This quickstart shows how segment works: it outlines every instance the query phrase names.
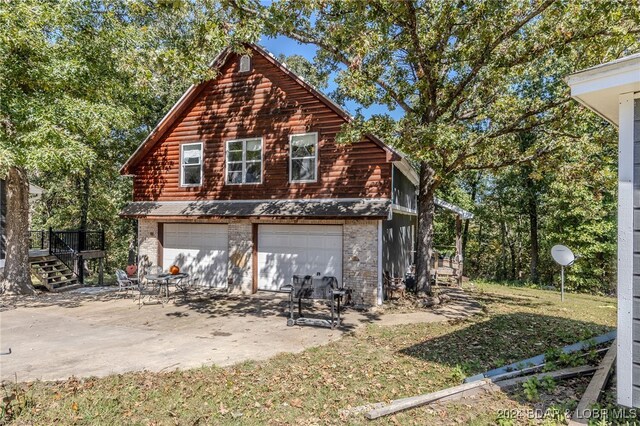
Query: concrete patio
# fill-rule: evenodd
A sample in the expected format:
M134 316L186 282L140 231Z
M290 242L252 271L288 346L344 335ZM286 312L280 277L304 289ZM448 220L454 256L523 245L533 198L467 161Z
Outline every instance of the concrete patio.
M248 360L262 360L283 352L300 352L307 348L329 343L365 324L395 325L405 323L440 321L474 314L481 310L463 294L437 310L404 314L398 313L385 315L378 312L359 312L348 308L344 314L344 326L337 330L305 326L287 327L285 312L288 301L279 295L267 293L250 296L231 296L219 294L191 298L185 301L179 298L166 305L146 305L139 308L132 298L110 292L85 292L78 293L48 294L13 301L3 300L0 315L0 352L5 353L11 348L11 354L0 356L0 381L62 380L71 377L101 376L138 370L162 371L212 365L225 366Z

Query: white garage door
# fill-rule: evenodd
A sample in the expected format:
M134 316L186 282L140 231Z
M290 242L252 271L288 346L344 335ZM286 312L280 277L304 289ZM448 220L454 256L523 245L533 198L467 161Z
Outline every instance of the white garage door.
M264 290L276 290L285 283L291 283L293 274L310 275L327 275L334 276L342 283L342 225L260 225L258 229L258 288Z
M176 224L163 224L163 266L165 270L174 264L179 266L182 272L189 273L192 277L196 277L198 285L209 286L219 288L227 286L228 240L228 226L224 224L197 224L180 223Z

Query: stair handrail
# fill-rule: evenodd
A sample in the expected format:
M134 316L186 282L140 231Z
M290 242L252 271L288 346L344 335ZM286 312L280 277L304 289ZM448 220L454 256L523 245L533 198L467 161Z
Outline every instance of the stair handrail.
M78 252L71 247L50 228L49 231L49 253L55 256L77 276L78 275L75 268L74 261L76 259ZM71 254L71 262L64 260L65 254ZM67 250L57 250L57 246L58 244Z

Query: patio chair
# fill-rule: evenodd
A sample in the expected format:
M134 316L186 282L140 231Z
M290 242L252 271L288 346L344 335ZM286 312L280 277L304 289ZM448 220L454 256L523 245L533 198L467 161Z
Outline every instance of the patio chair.
M163 273L162 267L158 265L149 265L143 269L139 269L138 271L140 284L146 286L152 284L146 278L147 275L158 275Z
M153 265L149 267L148 273L151 274L159 274L163 273L163 270L161 266L157 265Z
M151 281L145 281L145 283L141 283L138 287L138 295L137 300L139 309L146 304L160 304L164 305L164 302L161 297L160 293L160 289L159 285L155 282ZM147 296L149 300L146 303L144 300ZM151 300L156 299L155 302ZM134 300L135 303L135 297Z
M115 273L116 273L116 277L119 288L119 291L123 291L127 292L129 290L137 289L139 285L138 284L137 279L133 279L128 276L124 270L117 269Z
M392 299L395 292L400 295L400 298L404 298L406 289L405 285L402 278L398 277L392 277L388 271L384 271L383 275L384 281L384 287L385 293L388 299Z
M176 290L182 294L183 300L186 300L190 292L192 292L195 290L204 290L204 288L198 287L197 283L199 279L198 277L190 277L183 279L176 284Z

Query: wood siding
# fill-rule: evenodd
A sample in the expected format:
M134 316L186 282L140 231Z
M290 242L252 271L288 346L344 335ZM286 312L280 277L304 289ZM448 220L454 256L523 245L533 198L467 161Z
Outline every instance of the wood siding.
M393 195L392 202L396 205L412 210L417 210L417 200L416 187L395 165L393 168Z
M415 263L415 247L417 227L417 216L401 214L394 212L391 220L387 220L383 221L383 243L383 270L388 272L393 277L400 277L404 278L405 274L410 270L411 265Z
M391 198L391 164L384 149L373 141L366 140L347 146L335 145L335 135L346 120L264 56L255 51L252 57L252 72L238 73L239 57L231 53L216 79L202 85L191 103L153 147L132 169L134 176L134 201L156 201L212 199L232 200L253 199L334 198ZM230 139L263 137L263 180L261 184L229 185L225 183L225 142ZM318 132L319 158L317 183L289 183L289 135L309 132ZM204 142L204 162L203 185L199 187L181 187L179 167L181 143Z

